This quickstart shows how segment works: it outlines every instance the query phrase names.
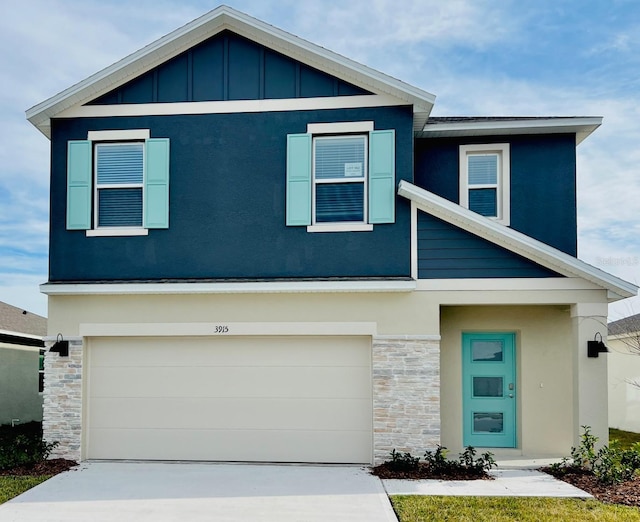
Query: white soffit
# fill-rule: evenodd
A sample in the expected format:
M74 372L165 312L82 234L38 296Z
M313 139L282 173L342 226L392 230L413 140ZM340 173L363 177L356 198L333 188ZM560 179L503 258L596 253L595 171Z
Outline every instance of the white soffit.
M273 26L226 6L221 6L215 9L69 88L27 110L26 115L28 120L49 138L50 136L50 119L69 108L84 104L130 81L211 37L227 29L284 55L367 90L376 94L389 95L414 106L414 128L419 130L424 126L435 101L434 95L288 33Z
M556 134L563 133L576 134L576 145L583 141L602 124L602 117L559 117L547 118L542 117L538 118L523 118L488 120L479 120L427 123L417 137L423 138L489 136L535 134Z
M398 194L414 202L418 209L500 246L567 277L579 277L591 282L609 291L609 299L613 301L637 295L638 287L615 276L599 269L548 245L510 228L502 225L405 181L401 180L398 189Z

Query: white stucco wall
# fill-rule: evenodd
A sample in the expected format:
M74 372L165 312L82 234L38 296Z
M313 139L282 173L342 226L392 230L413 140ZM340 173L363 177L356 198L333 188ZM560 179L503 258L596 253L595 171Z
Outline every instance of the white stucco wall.
M604 355L608 360L609 412L609 425L613 428L640 433L640 353L632 351L621 339L609 339L607 345L611 352Z
M396 444L404 445L415 454L432 448L440 434L442 443L454 451L462 450L460 340L462 331L515 331L517 335L518 385L518 446L513 452L533 456L565 456L576 442L583 419L594 425L598 435L606 438L606 360L586 360L586 338L592 339L598 323L591 316L606 308L606 292L579 281L555 278L541 281L454 281L451 288L440 282L419 283L419 290L411 292L311 293L294 292L247 294L172 294L51 296L49 300L49 332L82 342L95 336L168 335L212 335L214 325L233 324L233 335L370 335L372 340L373 375L384 366L393 379L379 382L377 392L378 429L389 430L405 424L421 437L407 438L400 428L397 432L397 440L377 431L376 459ZM419 372L411 364L424 356L424 366L431 367L413 396L406 388ZM68 428L74 432L66 446L74 453L81 445L76 416ZM423 416L424 426L420 431L410 423L415 411ZM426 396L432 407L421 408L419 396ZM393 362L387 355L395 350L402 361ZM74 389L73 399L75 408L83 406ZM66 421L51 419L51 426L62 426ZM388 417L388 411L399 412L397 418Z
M442 419L442 443L454 452L460 452L463 446L462 435L462 397L460 392L462 385L461 337L463 331L516 332L516 355L517 441L518 451L525 455L537 456L544 455L560 456L568 454L573 442L573 411L571 321L568 307L550 306L524 306L520 307L486 306L482 307L442 307L441 369L442 373L441 410L449 414ZM497 449L496 454L506 452Z

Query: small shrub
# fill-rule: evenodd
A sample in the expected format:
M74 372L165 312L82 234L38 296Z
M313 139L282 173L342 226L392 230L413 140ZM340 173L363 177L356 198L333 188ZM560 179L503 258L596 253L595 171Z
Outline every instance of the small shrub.
M459 461L460 466L465 469L477 471L478 473L483 472L487 472L497 465L491 452L485 452L479 458L474 458L477 452L475 448L469 445L460 456Z
M595 448L598 438L591 434L590 426L583 426L584 432L581 437L581 442L578 448L572 447L570 458L564 457L561 462L551 465L551 472L555 474L565 474L569 472L579 472L593 474L600 483L607 485L618 484L630 480L640 473L640 443L636 443L630 448L624 449L617 440L613 440L609 446L605 446L596 451Z
M411 471L417 469L419 465L420 457L414 457L408 452L402 453L398 452L394 449L390 452L391 460L387 462L389 468L395 471Z
M581 436L581 442L578 448L574 447L571 448L571 457L574 466L586 470L593 470L598 459L598 455L595 449L595 446L599 439L591 433L591 429L590 426L582 426L584 432Z
M43 440L40 423L27 423L29 424L19 425L14 427L8 426L0 426L0 471L20 467L30 467L41 461L46 460L49 456L51 452L58 444L58 442L49 443Z
M446 474L450 472L455 462L453 461L447 460L448 449L438 444L435 451L426 451L424 456L425 462L429 467L430 470L435 474Z

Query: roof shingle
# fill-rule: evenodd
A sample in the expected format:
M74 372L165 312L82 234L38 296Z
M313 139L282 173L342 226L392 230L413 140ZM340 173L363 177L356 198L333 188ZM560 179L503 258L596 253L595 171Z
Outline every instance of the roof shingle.
M0 301L0 330L19 333L23 333L32 335L43 336L47 334L47 319L41 316L13 306Z

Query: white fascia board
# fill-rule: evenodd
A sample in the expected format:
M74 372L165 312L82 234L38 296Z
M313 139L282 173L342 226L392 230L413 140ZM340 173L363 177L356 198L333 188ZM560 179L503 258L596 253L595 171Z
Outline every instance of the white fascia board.
M543 292L552 291L597 290L602 291L602 287L590 281L577 277L549 277L547 278L476 278L454 279L421 279L417 281L417 291L430 291L451 292L474 291L482 292L501 291L524 292Z
M426 121L435 101L434 95L337 54L226 6L221 6L161 38L71 87L27 110L25 115L29 121L48 137L50 137L50 119L65 110L85 103L122 85L222 31L228 29L267 47L374 93L390 95L412 106L419 122Z
M0 329L0 335L6 335L31 339L38 340L43 340L42 336L12 331Z
M581 277L609 291L610 300L616 300L637 295L638 287L615 276L590 265L557 249L508 227L498 224L491 220L401 179L397 193L415 203L417 208L449 223L520 255L547 268L567 277Z
M310 281L288 282L244 282L170 283L115 283L93 284L89 283L59 284L47 283L40 285L40 291L47 295L120 295L133 294L137 295L154 294L237 294L260 293L325 293L410 292L416 289L416 282L412 280L405 281Z
M14 344L8 343L0 342L0 349L7 349L23 351L35 352L39 352L43 348L35 346L30 346Z
M565 118L545 118L530 120L475 121L465 122L440 123L426 124L420 133L418 137L444 137L498 135L539 134L568 133L576 133L576 146L585 139L602 124L603 117L569 117Z

